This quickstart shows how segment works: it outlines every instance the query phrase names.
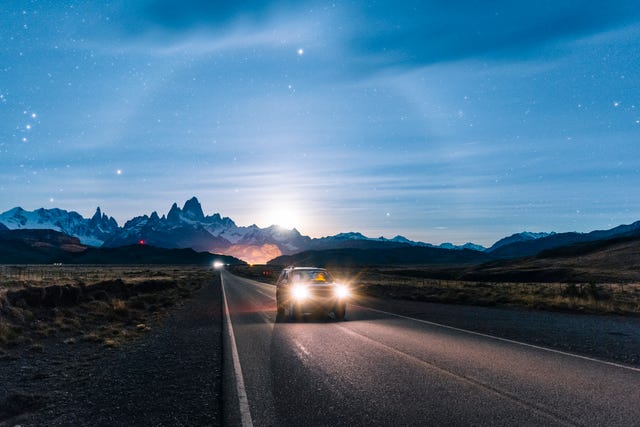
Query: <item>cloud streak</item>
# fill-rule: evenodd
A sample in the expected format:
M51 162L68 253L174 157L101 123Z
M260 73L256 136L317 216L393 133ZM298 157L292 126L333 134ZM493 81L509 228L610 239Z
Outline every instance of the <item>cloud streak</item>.
M487 242L526 228L565 230L602 228L612 221L636 221L640 199L623 188L634 188L640 178L639 148L640 106L635 95L640 84L640 65L633 53L639 49L640 26L635 2L505 1L389 1L341 3L277 1L116 1L107 5L91 2L68 4L53 1L24 4L5 2L0 19L0 35L6 46L0 53L0 151L2 211L22 203L26 207L50 206L51 197L59 207L92 211L96 203L120 221L198 196L203 203L244 225L262 221L254 215L280 198L306 215L300 231L317 236L352 230L389 236L402 233L413 239ZM31 111L37 112L37 121L27 123Z
M405 2L401 3L385 1L364 5L358 10L366 16L362 21L362 27L354 35L353 46L357 51L386 58L387 65L415 66L473 58L505 59L509 58L522 59L547 55L544 49L548 45L593 34L629 24L639 22L640 12L635 1L624 0L606 5L594 1L547 0L532 2L517 2L506 0L488 2L471 0L459 2L433 0ZM371 28L372 21L376 31L364 31L365 24Z

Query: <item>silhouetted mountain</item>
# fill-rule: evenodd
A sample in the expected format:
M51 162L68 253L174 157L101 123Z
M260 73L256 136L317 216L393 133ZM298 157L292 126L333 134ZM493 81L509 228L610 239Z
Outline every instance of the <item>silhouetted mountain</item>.
M610 239L618 237L633 236L640 235L640 220L630 225L622 225L609 230L600 230L587 233L578 233L574 232L566 233L555 233L541 238L518 241L500 246L494 249L495 245L490 249L491 255L500 258L516 258L532 256L537 254L544 250L552 249L579 243Z
M113 248L98 248L82 245L79 239L53 230L5 230L0 232L0 264L31 264L35 263L44 264L56 263L75 264L209 264L216 260L231 264L245 263L233 257L205 252L197 252L191 249L167 249L138 244L129 246Z
M537 256L517 259L496 261L451 273L449 278L467 280L531 282L591 283L637 283L640 279L640 236L628 235L623 237L579 243L547 250L540 252Z
M488 261L492 258L485 253L472 250L450 250L438 248L403 245L395 248L361 249L356 248L334 249L318 251L307 251L293 255L278 257L268 262L273 265L312 265L320 267L358 266L381 265L435 265L480 263Z
M546 237L555 234L554 232L550 233L541 232L537 233L528 232L524 231L526 232L517 233L499 240L493 244L490 248L486 249L487 252L492 252L496 250L501 247L511 244L519 242L526 242Z
M69 236L63 233L52 230L5 230L0 232L0 264L44 263L61 262L60 260L71 254L82 252L87 249L87 246L81 244L78 238Z
M72 262L78 264L145 264L210 265L215 261L221 261L227 264L245 264L245 262L234 257L206 252L197 252L190 248L174 249L159 248L153 246L136 244L138 245L134 245L111 248L89 248L84 252L72 258Z
M398 235L391 239L388 239L382 236L377 238L369 238L358 232L349 232L345 233L340 233L333 236L311 239L306 247L307 250L319 250L337 248L361 248L365 249L384 248L389 248L407 246L412 246L427 247L456 250L469 249L479 251L486 250L483 246L471 243L467 243L463 245L455 245L451 243L443 243L439 245L409 240L405 237Z

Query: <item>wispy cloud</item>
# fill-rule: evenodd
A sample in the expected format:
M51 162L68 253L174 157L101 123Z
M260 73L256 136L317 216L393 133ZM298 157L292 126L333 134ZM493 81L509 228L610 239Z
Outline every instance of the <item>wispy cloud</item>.
M627 0L604 4L592 1L548 0L532 2L516 2L508 0L485 2L472 0L453 2L432 0L397 3L386 1L360 5L359 12L366 17L359 22L362 26L354 35L353 47L358 51L387 58L388 65L401 65L430 64L482 57L495 58L523 58L541 55L543 47L557 42L607 30L633 22L638 22L640 12L635 1ZM364 25L371 27L373 22L377 31L364 31Z

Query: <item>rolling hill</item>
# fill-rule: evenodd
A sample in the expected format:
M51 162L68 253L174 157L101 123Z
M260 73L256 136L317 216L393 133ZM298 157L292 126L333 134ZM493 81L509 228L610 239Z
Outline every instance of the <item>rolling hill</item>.
M112 248L97 248L81 244L79 239L54 230L2 230L0 234L0 264L47 264L54 263L79 264L210 264L215 260L219 260L228 264L241 264L245 262L233 257L202 252L197 252L190 248L182 249L168 249L139 244Z
M495 261L457 272L456 278L467 280L500 281L530 282L607 283L640 283L640 236L629 236L595 241L578 243L543 251L536 256L510 260Z
M490 255L478 251L466 249L460 250L452 250L429 247L420 247L404 245L399 247L370 249L352 248L332 249L320 251L306 251L293 255L281 256L268 262L272 265L308 265L332 267L346 266L397 265L436 265L481 263L492 259Z
M409 247L389 249L342 249L319 251L309 251L291 256L281 256L269 262L270 265L311 265L330 268L349 267L406 267L417 276L436 279L491 282L604 283L640 283L640 236L628 236L609 239L577 243L543 251L539 255L514 259L502 259L492 258L491 254L474 251L451 251L435 248Z

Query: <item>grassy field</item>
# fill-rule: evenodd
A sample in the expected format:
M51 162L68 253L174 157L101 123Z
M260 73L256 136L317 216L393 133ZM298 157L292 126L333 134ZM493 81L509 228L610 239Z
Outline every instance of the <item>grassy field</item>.
M592 313L611 313L629 315L640 315L640 283L549 283L533 282L527 283L448 280L433 279L429 277L430 269L412 266L405 268L384 268L334 269L330 270L338 279L351 284L357 299L358 294L385 298L404 299L444 303L491 306L513 306L547 310ZM269 266L233 266L232 272L257 280L274 284L281 269Z
M49 341L59 341L71 346L79 341L92 342L103 346L115 348L147 332L166 316L173 307L179 306L198 289L212 281L215 273L211 268L196 266L72 266L43 265L14 266L2 265L0 269L0 357L11 357L14 349L25 349L35 352L42 352Z

